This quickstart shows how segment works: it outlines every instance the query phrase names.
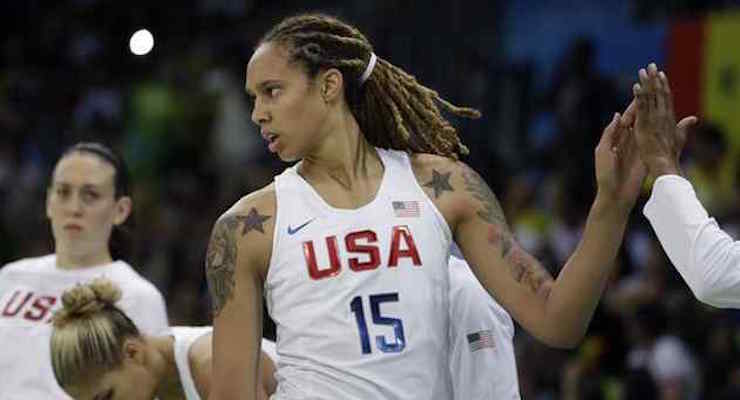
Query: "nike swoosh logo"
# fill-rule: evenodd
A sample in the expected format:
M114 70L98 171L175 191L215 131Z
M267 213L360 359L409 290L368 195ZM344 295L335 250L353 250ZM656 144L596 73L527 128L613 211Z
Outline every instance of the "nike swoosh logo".
M289 235L292 235L296 233L303 228L309 224L315 219L313 218L309 220L300 225L295 228L291 228L290 224L287 229Z

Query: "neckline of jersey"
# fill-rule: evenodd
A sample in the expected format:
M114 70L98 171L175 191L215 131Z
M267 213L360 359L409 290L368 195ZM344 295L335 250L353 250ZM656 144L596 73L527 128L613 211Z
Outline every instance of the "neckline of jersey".
M353 214L364 212L375 205L383 197L389 178L389 163L386 155L383 149L375 147L375 149L383 166L383 175L381 179L381 182L373 198L367 203L356 208L339 208L331 205L317 192L315 188L298 173L299 163L294 166L293 171L301 183L308 188L309 192L315 197L321 206L330 212L334 213Z

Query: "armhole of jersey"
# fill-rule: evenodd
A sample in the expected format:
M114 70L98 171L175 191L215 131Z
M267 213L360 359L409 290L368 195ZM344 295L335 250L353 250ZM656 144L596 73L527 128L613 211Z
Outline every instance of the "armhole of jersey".
M207 334L212 333L212 328L208 327L173 327L170 332L174 338L174 346L176 364L182 387L186 399L201 399L195 380L190 363L190 351L197 340Z
M280 190L282 174L275 177L274 183L275 203L275 218L270 259L268 265L268 269L263 286L263 295L267 300L267 296L265 296L273 269L273 262L276 258L277 252L279 248L279 242L281 237L280 232L281 213L280 212Z
M435 221L442 234L447 240L450 245L453 243L453 238L450 227L441 212L423 189L417 179L411 162L410 157L407 153L403 152L401 158L402 158L407 170L414 185L417 190L433 211L435 216Z
M262 340L261 347L262 351L266 353L273 363L277 365L278 361L276 346L276 342L263 338Z

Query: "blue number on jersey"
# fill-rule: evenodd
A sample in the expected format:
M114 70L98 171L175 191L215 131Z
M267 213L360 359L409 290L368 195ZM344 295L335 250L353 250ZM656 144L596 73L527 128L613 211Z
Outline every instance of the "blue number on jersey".
M379 350L385 353L397 353L402 351L405 347L405 336L402 322L400 319L382 316L380 312L380 304L386 302L398 302L398 293L387 293L383 294L370 295L369 298L373 323L377 325L383 325L392 326L395 334L395 342L388 343L385 336L381 335L376 335L376 344ZM350 302L350 309L355 315L360 337L362 353L367 354L371 353L371 349L369 335L363 307L362 296L357 296Z

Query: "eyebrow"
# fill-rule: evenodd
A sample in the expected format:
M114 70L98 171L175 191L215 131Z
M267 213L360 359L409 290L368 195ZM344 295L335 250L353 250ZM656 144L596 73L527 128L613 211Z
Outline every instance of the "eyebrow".
M259 91L264 89L264 87L274 84L281 83L281 81L276 79L269 79L262 82L257 85L257 90ZM255 96L255 95L249 88L245 86L245 90L247 94L251 96Z
M92 183L85 183L80 186L80 187L84 189L99 189L104 184ZM52 183L52 186L77 186L70 183L63 181L56 181Z

